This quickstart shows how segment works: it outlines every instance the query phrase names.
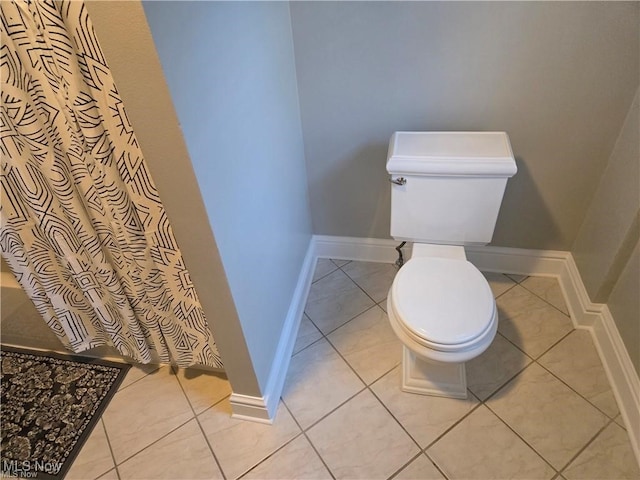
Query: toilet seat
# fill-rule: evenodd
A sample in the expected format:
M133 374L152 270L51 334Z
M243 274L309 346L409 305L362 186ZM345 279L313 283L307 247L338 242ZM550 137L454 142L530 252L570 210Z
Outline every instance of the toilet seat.
M493 337L495 331L496 311L495 301L491 290L484 276L469 261L453 258L431 257L414 257L405 264L395 277L389 298L390 304L398 320L397 324L414 342L431 349L444 352L454 352L469 349L484 341L487 336Z

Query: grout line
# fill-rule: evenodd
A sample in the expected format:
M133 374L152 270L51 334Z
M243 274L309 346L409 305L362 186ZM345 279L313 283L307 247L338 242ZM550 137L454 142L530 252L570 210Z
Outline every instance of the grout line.
M609 415L594 404L587 398L557 375L551 370L538 361L557 346L575 331L577 330L573 328L569 332L564 335L539 355L535 358L529 357L532 358L533 362L537 364L556 378L587 402L608 418L614 420ZM525 286L520 285L526 290L552 307L569 318L571 317L547 300ZM531 276L527 276L523 281L517 284L523 283L528 278L534 278ZM566 301L563 294L563 298L566 305ZM521 351L528 356L522 349ZM518 345L513 344L518 348Z
M154 445L174 432L185 425L195 417L195 416L188 419L168 432L134 453L130 455L120 462L116 464L116 468L140 453L145 450ZM179 386L185 396L184 391L178 380L174 370L175 367L171 365L167 366L170 368L171 374L175 379ZM192 405L189 402L187 397L187 401L190 406ZM105 426L105 433L106 431L106 424ZM115 462L115 455L114 460Z
M354 394L349 397L327 413L312 423L304 430L298 423L303 432L307 431L330 415L353 398L363 391L368 388L367 385L348 362L344 358L327 337L322 331L318 329L322 335L322 337L300 351L296 355L312 345L324 340L336 353L345 363L348 367L356 376L364 386ZM374 307L375 305L365 310L365 312ZM351 321L354 317L341 326L342 326ZM292 417L298 422L292 412ZM328 333L329 334L338 329L337 328ZM313 322L310 316L309 319ZM283 398L280 400L284 402ZM286 408L290 411L288 407ZM355 316L361 315L359 314Z
M387 406L375 393L370 387L366 387L369 391L383 407L389 414L393 419L401 428L415 444L418 447L419 453L418 455L422 453L423 449L417 440L408 432L404 426L395 416ZM405 466L409 464L407 463ZM415 458L418 456L414 457Z
M470 391L467 389L474 399L478 400L478 404L474 406L461 417L451 425L444 431L429 443L421 450L426 454L428 449L432 447L453 429L457 426L481 406L484 403Z
M560 344L563 340L573 333L576 329L572 327L570 331L563 335L556 341L540 354L534 359L536 362L550 351Z
M309 319L322 335L322 336L359 379L360 379L366 387L349 398L305 429L302 429L304 433L316 425L365 390L369 391L389 414L393 419L407 435L416 445L421 452L414 457L399 470L391 476L395 476L410 463L424 453L431 462L436 465L427 454L426 450L433 445L474 411L484 403L468 390L472 397L477 399L479 403L471 409L423 449L417 440L409 433L401 422L396 417L387 406L375 393L370 387L393 370L399 366L396 365L386 372L368 384L362 379L358 373L337 349L329 339L328 336L357 317L377 306L382 309L378 304L385 301L385 299L377 302L352 278L342 270L342 265L338 268L361 290L374 302L374 305L348 320L348 321L325 334L317 326L311 317L307 314ZM518 284L514 282L512 286L502 294L515 287ZM442 473L445 479L448 479L437 465L438 472ZM324 464L324 459L319 455L321 459ZM320 339L312 343L317 343ZM505 384L511 380L510 378ZM295 418L292 413L292 417Z
M363 383L366 387L341 405L345 404L364 390L368 390L369 392L389 414L396 423L414 443L422 453L422 448L418 441L408 432L404 426L396 417L387 406L376 394L370 386L375 383L395 369L398 368L398 364L395 365L389 370L378 377L369 384L362 379L358 373L331 342L330 342L328 338L326 339L336 352L353 372Z
M419 453L414 456L397 470L388 477L388 480L392 480L393 479L414 461L420 457L423 453L421 450Z
M497 299L501 297L514 288L519 285L519 283L509 277L505 274L498 274L505 276L511 283L506 290L503 291L499 294L494 296L494 298L497 303ZM482 272L484 277L484 273L496 273L498 272ZM489 280L485 277L486 281L490 284Z
M571 330L564 334L557 340L553 343L545 350L541 353L536 356L525 351L522 347L518 345L498 330L497 333L499 334L516 348L533 361L535 361L540 358L553 348L576 329L572 326Z
M240 475L236 477L239 480L245 477L249 473L254 470L272 457L294 441L304 435L303 431L299 431L294 437L284 443L273 451L257 462L257 463L243 471Z
M302 428L302 427L284 400L285 399L280 399L296 424L300 429L302 434L306 439L308 443L309 443L316 454L331 476L331 478L335 480L335 477L333 473L316 447L308 436L307 431L310 427L306 430ZM298 438L299 434L295 437Z
M147 445L126 458L120 462L116 464L116 469L120 464L120 466L147 449L156 444L160 441L164 439L176 431L181 428L192 420L193 420L193 417L187 420L174 428L168 432Z
M396 423L416 445L420 451L414 458L414 459L422 453L422 448L415 438L413 438L402 424L393 414L380 398L375 393L370 387L372 385L398 367L398 363L390 369L378 377L369 384L367 384L353 367L330 341L327 337L324 338L327 342L363 384L364 388L360 390L340 404L335 408L303 430L303 432L307 437L306 432L325 419L337 410L367 389L370 393L389 414ZM328 468L319 452L316 450L323 463ZM401 469L401 470L409 464L407 462ZM292 412L291 414L294 419L298 423ZM310 439L307 440L313 445ZM399 471L392 474L396 475ZM329 468L329 472L333 475Z
M124 386L120 386L116 393L130 387L135 384L146 378L148 376L152 374L155 374L159 370L164 367L167 366L171 367L171 365L158 365L154 364L155 368L154 369L150 371L145 373L145 375L128 384ZM136 365L134 364L130 364L132 369L136 367ZM128 373L132 371L130 369Z
M114 470L115 468L118 479L120 480L120 476L119 471L117 467L117 463L113 451L106 426L104 423L103 419L101 416L100 421L100 422L104 431L108 446L112 459L114 467ZM109 472L104 472L101 476L103 475Z
M608 419L609 421L605 423L603 427L599 429L597 433L572 457L570 459L562 468L558 469L558 472L561 473L579 457L596 439L605 429L609 427L613 421L612 419Z
M205 412L210 410L223 402L228 399L230 400L231 394L229 394L217 401L213 404L206 408L201 412L195 415L197 417Z
M329 466L325 461L324 459L311 440L308 436L306 431L303 431L302 436L303 434L307 441L309 443L321 462L325 467L327 471L333 480L336 480L336 478Z
M445 480L449 480L449 478L445 473L443 469L441 469L439 465L430 456L426 450L423 453L437 470L438 470Z
M525 281L525 280L531 276L532 275L526 275L512 274L502 273L500 274L504 275L514 282L518 285ZM522 276L525 277L518 281L511 277L510 275L515 275Z
M191 409L194 416L193 416L200 430L218 468L224 479L226 480L226 475L217 457L201 424L197 413L194 408L192 403L177 375L178 371L177 367L175 367L174 370L177 381ZM212 408L231 395L227 395L206 409L202 413L210 408Z
M370 389L367 383L358 373L344 357L338 349L333 344L327 336L348 323L352 320L377 306L378 305L373 305L361 313L351 319L344 324L325 335L318 329L323 336L311 344L298 352L294 356L301 352L312 345L317 343L324 339L328 344L343 361L362 383L364 387L332 410L303 430L305 432L314 426L350 400L366 389ZM371 382L371 384L375 383L394 369L398 367L399 363L394 366ZM313 321L309 316L310 321Z
M325 334L318 326L313 320L310 315L306 311L306 304L303 314L306 315L313 324L320 332L323 336L327 336L348 323L352 320L374 307L378 306L378 302L377 302L345 272L342 269L342 267L338 267L337 270L339 270L358 288L374 303L370 306L364 310L353 316L346 321L342 324L335 328ZM335 273L335 270L332 272L330 273ZM351 262L346 263L344 266Z
M527 441L510 425L496 412L488 405L483 402L483 405L509 429L537 455L547 464L549 465L556 474L554 477L561 471L555 467L536 449Z
M291 357L292 358L293 358L302 352L306 350L319 342L323 339L325 339L324 335L322 335L322 336L310 343L298 351L292 354Z
M307 313L307 316L318 329L323 336L327 337L333 333L340 328L344 326L356 318L372 309L376 307L380 307L378 305L374 303L374 304L366 308L366 309L350 318L342 324L327 332L326 334L322 332L323 331L319 328L317 326L313 321L309 315Z
M500 392L510 383L517 377L521 375L521 374L535 363L535 360L531 359L531 362L523 367L522 369L513 375L508 379L498 388L487 397L480 402L484 403L490 400Z
M581 393L565 381L559 376L551 370L544 365L535 360L535 363L546 371L577 395L581 398L587 402L599 412L604 415L607 419L614 420L616 417L612 417L596 405L588 398Z
M495 297L495 298L496 303L499 298L504 296L509 292L518 286L520 284L514 283L511 285L505 290L496 296Z
M321 334L321 338L308 345L305 349L324 338L357 376L365 385L365 387L341 403L336 407L310 425L306 429L302 429L303 433L312 446L327 469L331 472L324 460L308 437L307 432L365 390L370 392L403 430L416 444L421 451L406 463L389 478L393 478L424 453L427 457L443 476L447 478L437 464L432 460L427 451L474 412L483 405L532 450L555 472L554 478L559 478L562 470L574 461L611 423L615 423L615 418L611 418L599 409L608 421L569 461L562 469L557 469L495 412L486 403L501 392L516 378L525 372L531 365L536 364L543 368L591 405L591 402L538 362L544 355L557 346L576 329L573 328L565 334L540 354L534 357L530 355L500 332L497 332L525 356L530 362L507 380L484 400L479 399L470 391L471 396L477 399L478 403L442 433L422 449L419 444L409 433L381 399L375 393L371 387L382 378L390 373L397 365L368 384L361 377L331 342L328 336L360 315L373 308L380 305L385 299L377 302L352 278L343 269L346 264L338 267L349 279L373 301L375 305L354 316L341 325L326 333L322 332L308 315L309 319ZM504 274L513 284L494 298L497 300L517 286L521 286L530 294L541 300L570 319L570 316L541 296L521 284L531 276L524 277L519 282ZM295 416L290 412L296 422Z
M570 314L565 312L555 305L540 295L536 292L526 287L525 285L519 284L519 285L533 295L546 303L570 319L571 319ZM566 307L567 303L566 299L561 291L562 298ZM556 282L559 285L557 278L553 277ZM551 278L549 277L539 277L542 278ZM530 276L529 278L534 278L536 277Z
M226 475L215 453L203 428L197 414L195 418L197 424L203 436L206 443L210 450L218 468L224 480L227 479Z
M335 407L321 417L314 421L307 427L303 429L304 433L308 431L324 420L332 414L351 400L367 389L366 385L359 390L355 393L347 398Z
M534 362L536 359L523 350L523 349L513 342L507 337L502 333L499 331L497 331L496 334L501 336L503 339L509 343L515 348L532 362Z
M354 260L349 260L333 259L329 258L330 261L340 269L345 266L352 262ZM346 262L344 264L340 265L337 264L334 260Z
M314 280L312 274L312 281L311 283L312 285L323 279L340 269L336 264L332 262L335 268L329 272ZM317 260L314 269L314 275L316 270L317 266ZM331 261L330 259L327 260Z
M385 297L384 299L377 303L377 305L385 311L385 314L388 314L385 307L388 300L388 297ZM384 307L381 305L385 304L385 306Z
M339 267L342 272L363 292L364 292L367 297L373 301L376 305L381 302L385 300L384 299L379 302L378 302L361 286L345 271L344 271L342 267ZM384 264L386 263L380 262L369 262L372 263L377 263ZM389 264L392 265L394 264ZM397 270L396 273L397 275Z
M475 411L483 405L514 433L556 472L553 478L559 478L562 472L592 444L611 423L616 423L615 418L611 418L550 370L538 362L542 357L557 346L576 329L573 328L535 358L526 353L523 349L498 332L507 341L524 354L531 362L507 380L483 401L469 390L470 394L480 402L477 404L423 449L420 445L409 433L381 399L373 391L372 386L399 366L396 365L369 383L366 383L327 337L359 316L377 306L384 310L380 305L387 299L377 302L354 280L342 269L351 262L339 266L329 259L336 266L334 270L316 280L314 283L340 270L361 290L375 303L351 318L341 325L326 333L322 332L307 314L307 317L322 336L291 356L293 357L324 339L328 343L365 386L307 427L303 429L285 402L281 400L301 431L291 439L242 474L244 476L291 443L303 435L312 447L331 476L335 478L331 470L310 439L307 432L364 391L368 390L419 448L420 452L413 457L398 470L392 474L390 478L395 477L410 464L424 453L445 478L446 476L428 454L427 450L439 441ZM489 401L534 363L541 367L604 415L608 421L561 469L556 469L504 420L485 403ZM188 396L176 374L175 367L170 366L189 404L194 416L182 424L121 462L120 466L133 457L171 434L195 418L223 477L227 478L217 458ZM496 300L517 286L521 286L529 293L540 299L569 318L571 317L548 301L526 287L522 284L529 276L518 282L507 276L514 283L506 290L496 297ZM105 433L117 476L121 478L104 421L101 417L101 422ZM123 388L133 385L164 366L160 366ZM226 396L204 410L200 414L213 408L230 396Z
M349 367L352 371L361 381L364 385L368 387L386 375L394 369L401 364L401 356L400 358L400 362L396 364L388 370L373 380L369 383L363 378L360 375L344 356L342 354L338 349L331 341L327 336L326 340L340 357Z

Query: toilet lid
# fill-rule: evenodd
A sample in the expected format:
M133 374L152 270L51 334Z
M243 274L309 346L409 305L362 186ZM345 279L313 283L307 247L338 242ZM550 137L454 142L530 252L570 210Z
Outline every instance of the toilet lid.
M488 326L494 316L495 304L492 292L484 276L468 261L459 259L432 257L411 258L400 270L394 280L392 287L393 306L405 325L413 334L435 344L454 345L469 341L480 335Z

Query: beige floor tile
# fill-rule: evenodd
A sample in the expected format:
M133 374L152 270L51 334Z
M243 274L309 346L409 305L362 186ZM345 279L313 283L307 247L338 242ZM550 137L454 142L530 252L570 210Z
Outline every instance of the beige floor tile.
M287 445L265 460L255 468L242 477L244 479L253 479L257 480L272 479L284 480L313 479L331 479L332 477L309 442L304 435L300 435Z
M379 306L374 306L347 323L330 334L327 338L367 385L374 381L401 362L402 354L402 344L398 339L391 327L386 313Z
M176 376L195 412L198 414L218 402L232 393L232 389L228 380L224 374L194 369L182 369L177 369Z
M365 386L346 363L326 340L323 339L292 357L283 391L282 398L302 428L306 428L359 391Z
M396 273L394 265L322 259L317 264L306 313L302 319L281 403L274 426L233 419L227 397L231 390L225 379L204 372L178 370L174 377L166 366L150 374L157 366L134 366L102 418L119 465L120 478L222 478L280 478L363 478L434 479L453 478L553 478L552 464L569 480L585 478L640 478L623 423L589 336L582 331L573 331L570 319L558 310L564 305L556 280L513 275L485 274L498 300L500 322L499 333L486 353L467 363L468 401L403 393L400 388L400 343L391 330L385 313L387 291ZM104 433L93 433L66 478L119 480ZM205 436L198 426L189 402L198 413ZM215 451L223 472L219 469L206 441ZM372 386L368 391L353 370ZM534 365L524 351L545 367ZM296 421L309 432L303 436ZM486 405L478 406L478 399L488 399ZM198 468L200 459L205 461L202 473ZM425 455L414 442L427 449Z
M395 421L387 411L367 389L359 394L306 432L309 438L336 478L363 479L387 478L401 467L420 451L418 447Z
M279 406L274 421L272 425L231 418L231 407L227 399L202 413L198 417L201 425L227 479L237 478L259 463L299 434L300 430L291 415L281 402Z
M618 414L614 419L615 422L624 429L626 430L627 429L621 414Z
M350 260L335 259L331 259L331 260L336 266L341 267L351 262Z
M384 299L387 295L393 281L398 270L394 264L352 261L341 269L352 279L377 303Z
M387 312L388 314L387 309L387 298L384 299L378 303L378 306L384 310L386 314Z
M533 358L536 358L573 329L571 321L568 317L532 293L518 285L508 291L497 299L497 304L499 311L499 332Z
M104 474L115 467L102 421L99 421L86 441L80 452L74 461L65 478L68 480L81 480L94 479Z
M185 424L118 466L121 480L156 479L165 479L169 480L182 479L194 480L199 479L222 479L223 477L209 448L202 432L195 418Z
M98 478L97 480L120 480L120 479L117 472L115 468L108 472Z
M590 332L586 330L574 330L560 342L537 361L552 372L611 418L616 417L619 412L616 401L603 366L592 340Z
M305 308L305 312L321 332L326 334L345 323L375 304L341 269L332 273L312 284Z
M556 473L544 460L505 425L490 411L483 404L467 417L426 451L449 479L521 479L525 480L540 479L551 479Z
M487 401L487 405L542 456L557 469L563 468L570 459L591 440L594 436L608 421L607 417L544 369L536 364L532 364L496 394Z
M338 269L337 265L329 259L320 258L317 261L313 276L312 283L320 279Z
M168 367L163 367L157 371L147 376L126 388L117 392L103 415L103 420L110 442L116 462L120 463L189 420L193 415L191 408L175 376Z
M504 274L489 272L482 272L488 282L493 294L496 298L501 295L514 286L517 283L511 279Z
M520 283L529 277L527 275L511 274L504 274L508 277L517 283Z
M119 390L125 388L148 375L148 374L153 372L159 369L161 365L145 364L133 364L127 373L120 386L119 385Z
M482 400L486 399L531 362L530 358L498 333L489 348L479 356L466 363L467 385L469 390Z
M432 442L465 415L480 402L471 394L467 400L406 393L401 390L401 367L399 366L372 385L371 388L376 395L416 441L424 448Z
M626 432L615 423L610 423L596 438L564 471L563 475L569 480L599 480L603 479L630 480L637 480L640 476L640 470Z
M293 351L293 354L297 353L322 337L322 334L310 320L306 314L303 314L299 328Z
M392 478L395 480L414 480L418 479L425 480L444 480L445 478L429 458L425 454L421 454L395 476Z
M570 315L561 289L558 280L554 277L527 277L520 285L534 293L567 315Z

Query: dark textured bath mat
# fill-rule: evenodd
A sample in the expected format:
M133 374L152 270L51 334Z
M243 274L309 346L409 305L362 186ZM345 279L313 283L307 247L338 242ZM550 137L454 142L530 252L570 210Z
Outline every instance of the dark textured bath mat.
M1 393L0 414L1 462L0 471L4 477L50 479L62 479L66 473L129 369L130 365L82 357L19 349L1 346Z

